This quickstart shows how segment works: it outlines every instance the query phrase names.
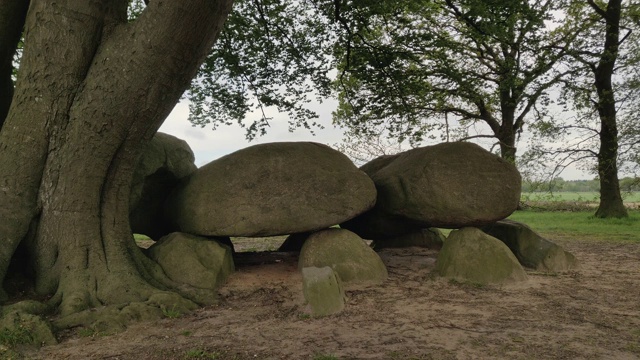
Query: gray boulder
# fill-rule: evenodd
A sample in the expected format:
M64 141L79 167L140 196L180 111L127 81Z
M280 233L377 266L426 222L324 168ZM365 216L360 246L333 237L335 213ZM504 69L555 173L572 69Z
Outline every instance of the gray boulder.
M300 252L298 268L330 266L345 284L380 283L387 279L388 275L386 267L378 255L358 236L352 232L342 229L332 228L313 233L306 240Z
M310 142L292 142L262 144L249 147L218 159L197 170L171 197L167 210L182 232L212 236L243 236L250 237L282 235L313 231L326 228L349 219L371 208L375 202L376 192L372 180L354 165L345 155L324 145Z
M134 174L130 196L130 224L133 232L146 235L156 240L167 234L177 230L164 216L164 204L168 196L177 185L181 179L191 174L197 169L193 152L185 141L164 133L157 133L143 150Z
M330 267L325 267L321 268L315 267L306 267L302 269L303 285L303 294L311 309L311 313L315 316L325 316L337 313L343 310L345 305L345 295L340 278Z
M468 228L452 231L445 242L438 256L435 271L441 276L465 283L482 284L496 284L523 281L527 279L526 273L514 255L504 243L476 228Z
M520 197L521 177L514 165L472 143L454 142L413 149L394 156L379 158L361 167L373 180L378 192L376 206L371 211L340 225L366 238L375 239L406 234L421 228L435 227L450 228L459 228L469 226L482 226L505 218L517 209ZM379 223L392 223L381 233L376 232Z
M216 241L192 235L181 233L173 233L164 237L147 249L146 254L160 265L167 276L172 280L180 284L185 284L198 289L214 290L223 284L234 270L232 251L228 246L220 244Z
M502 220L490 225L483 227L482 231L504 242L511 250L522 265L539 271L558 272L567 271L573 269L578 265L575 256L558 245L542 237L526 225L512 220Z

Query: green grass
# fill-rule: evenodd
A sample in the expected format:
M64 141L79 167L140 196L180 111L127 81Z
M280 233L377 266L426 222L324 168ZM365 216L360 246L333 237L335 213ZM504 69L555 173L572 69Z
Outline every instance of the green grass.
M163 307L162 310L164 317L172 319L178 318L182 316L182 314L180 311L176 310L176 306L175 305L171 308Z
M0 331L0 344L8 348L12 348L17 345L24 344L30 344L35 340L32 333L29 329L19 326L15 328L5 328Z
M532 229L546 237L569 237L578 240L603 240L621 242L631 242L640 243L640 211L629 211L629 218L623 219L602 219L593 217L594 211L564 212L538 211L517 211L508 218L510 219L524 223L530 226Z
M564 201L587 202L599 202L599 192L555 192L551 193L545 192L534 192L532 193L522 193L522 201ZM623 191L622 195L624 203L636 202L640 202L640 192L624 193Z
M209 352L205 350L201 349L194 349L187 351L185 354L185 358L188 359L207 359L211 360L218 359L220 358L220 354L216 352Z

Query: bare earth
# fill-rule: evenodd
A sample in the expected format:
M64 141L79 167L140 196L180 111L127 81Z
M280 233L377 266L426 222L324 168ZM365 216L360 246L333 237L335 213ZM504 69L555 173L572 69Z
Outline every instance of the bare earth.
M122 333L106 336L98 334L81 336L81 332L68 333L60 344L26 352L27 358L44 359L391 359L640 359L640 243L620 244L556 239L558 243L574 253L582 264L577 271L555 275L528 271L529 279L524 285L478 287L437 278L432 275L437 252L421 249L384 250L380 254L388 267L390 277L383 286L348 290L348 306L341 314L324 318L311 318L306 313L295 256L262 253L244 259L231 279L220 291L220 303L177 318L137 324ZM269 264L247 264L262 261Z

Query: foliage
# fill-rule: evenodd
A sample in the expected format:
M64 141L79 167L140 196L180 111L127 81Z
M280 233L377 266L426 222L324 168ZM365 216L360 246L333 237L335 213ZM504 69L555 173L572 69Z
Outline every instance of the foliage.
M337 150L348 156L356 165L360 166L378 157L386 155L393 155L405 151L409 149L407 145L401 141L390 136L384 126L380 126L375 133L372 128L369 133L358 133L355 128L347 129L341 143L334 144L333 147ZM416 144L408 144L411 146Z
M617 131L614 135L618 148L618 168L625 174L637 174L640 169L640 131L638 125L640 86L640 31L637 20L640 9L640 4L623 0L620 27L619 49L616 55L604 49L606 28L603 19L587 2L573 1L567 11L567 19L559 31L570 33L578 31L584 34L573 43L570 51L571 57L566 58L563 66L575 69L575 76L562 84L562 91L558 96L563 100L561 109L555 114L535 124L531 144L521 163L521 169L530 174L544 174L551 178L558 176L567 167L574 164L595 174L598 174L598 157L601 153L601 136L603 132L599 107L602 101L598 96L593 74L600 70L599 61L618 55L613 70L611 96L615 95L615 107L614 118ZM606 6L604 2L599 5Z
M264 134L272 119L269 108L274 106L279 112L288 113L290 128L299 127L311 128L321 126L314 120L319 116L305 106L313 100L320 101L329 96L330 90L329 72L332 68L329 55L334 39L333 26L326 15L328 8L320 1L252 0L238 0L226 22L224 30L186 95L190 102L190 122L203 127L210 125L214 128L223 124L230 125L235 122L246 129L246 137L251 140L258 134ZM247 116L257 119L244 123Z
M554 12L562 6L563 1L502 1L474 0L460 1L438 0L430 2L415 1L370 3L365 1L353 1L344 6L339 19L344 28L336 51L340 72L336 84L339 90L340 107L334 115L335 123L357 129L356 134L370 135L369 129L385 123L390 136L418 143L432 135L434 130L443 130L443 138L495 137L499 140L503 156L514 159L516 137L524 128L525 122L546 116L543 106L549 104L548 90L568 74L553 66L563 57L568 46L577 34L570 36L551 30L545 23L555 23ZM479 122L490 128L490 134L472 134Z

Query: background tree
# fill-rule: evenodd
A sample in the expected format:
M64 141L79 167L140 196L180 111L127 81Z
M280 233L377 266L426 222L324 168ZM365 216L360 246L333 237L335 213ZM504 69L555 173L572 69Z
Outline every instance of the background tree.
M595 216L602 217L624 217L628 216L621 197L618 175L620 165L630 174L637 169L637 157L640 141L638 130L638 101L640 93L640 35L637 30L638 4L617 0L607 2L581 1L572 2L568 8L563 31L574 32L577 27L584 35L575 41L570 52L571 56L565 66L574 68L577 76L563 83L562 97L566 98L565 109L576 115L570 116L558 116L539 123L536 129L538 137L529 154L533 158L555 164L553 172L557 173L570 164L577 163L596 172L600 183L600 203ZM540 146L539 141L555 142L555 146Z
M210 294L171 282L157 265L143 256L133 240L128 221L129 195L132 175L141 145L153 135L184 92L211 48L231 7L232 0L151 1L136 20L129 22L127 16L128 0L77 1L73 0L52 1L32 0L27 11L15 1L0 1L2 84L6 86L6 65L15 53L20 33L24 33L24 47L14 93L0 135L0 279L5 279L10 262L19 245L28 253L29 274L35 281L35 291L41 296L51 296L49 302L67 320L60 323L68 325L81 320L71 315L91 307L140 302L150 305L169 303L179 308L195 306L191 300L204 303Z
M516 156L516 141L527 120L545 116L544 106L550 101L547 90L568 74L555 67L577 34L566 35L550 29L555 11L563 6L562 1L435 0L437 1L380 2L373 5L366 1L354 1L343 4L338 13L343 29L336 55L340 70L337 83L340 91L340 108L333 119L338 124L356 128L365 134L368 127L388 122L389 135L419 141L425 136L424 120L440 119L432 123L433 127L443 128L450 124L441 119L462 125L465 129L478 123L486 123L491 133L472 136L498 139L502 157L514 161ZM470 138L466 130L457 138Z

